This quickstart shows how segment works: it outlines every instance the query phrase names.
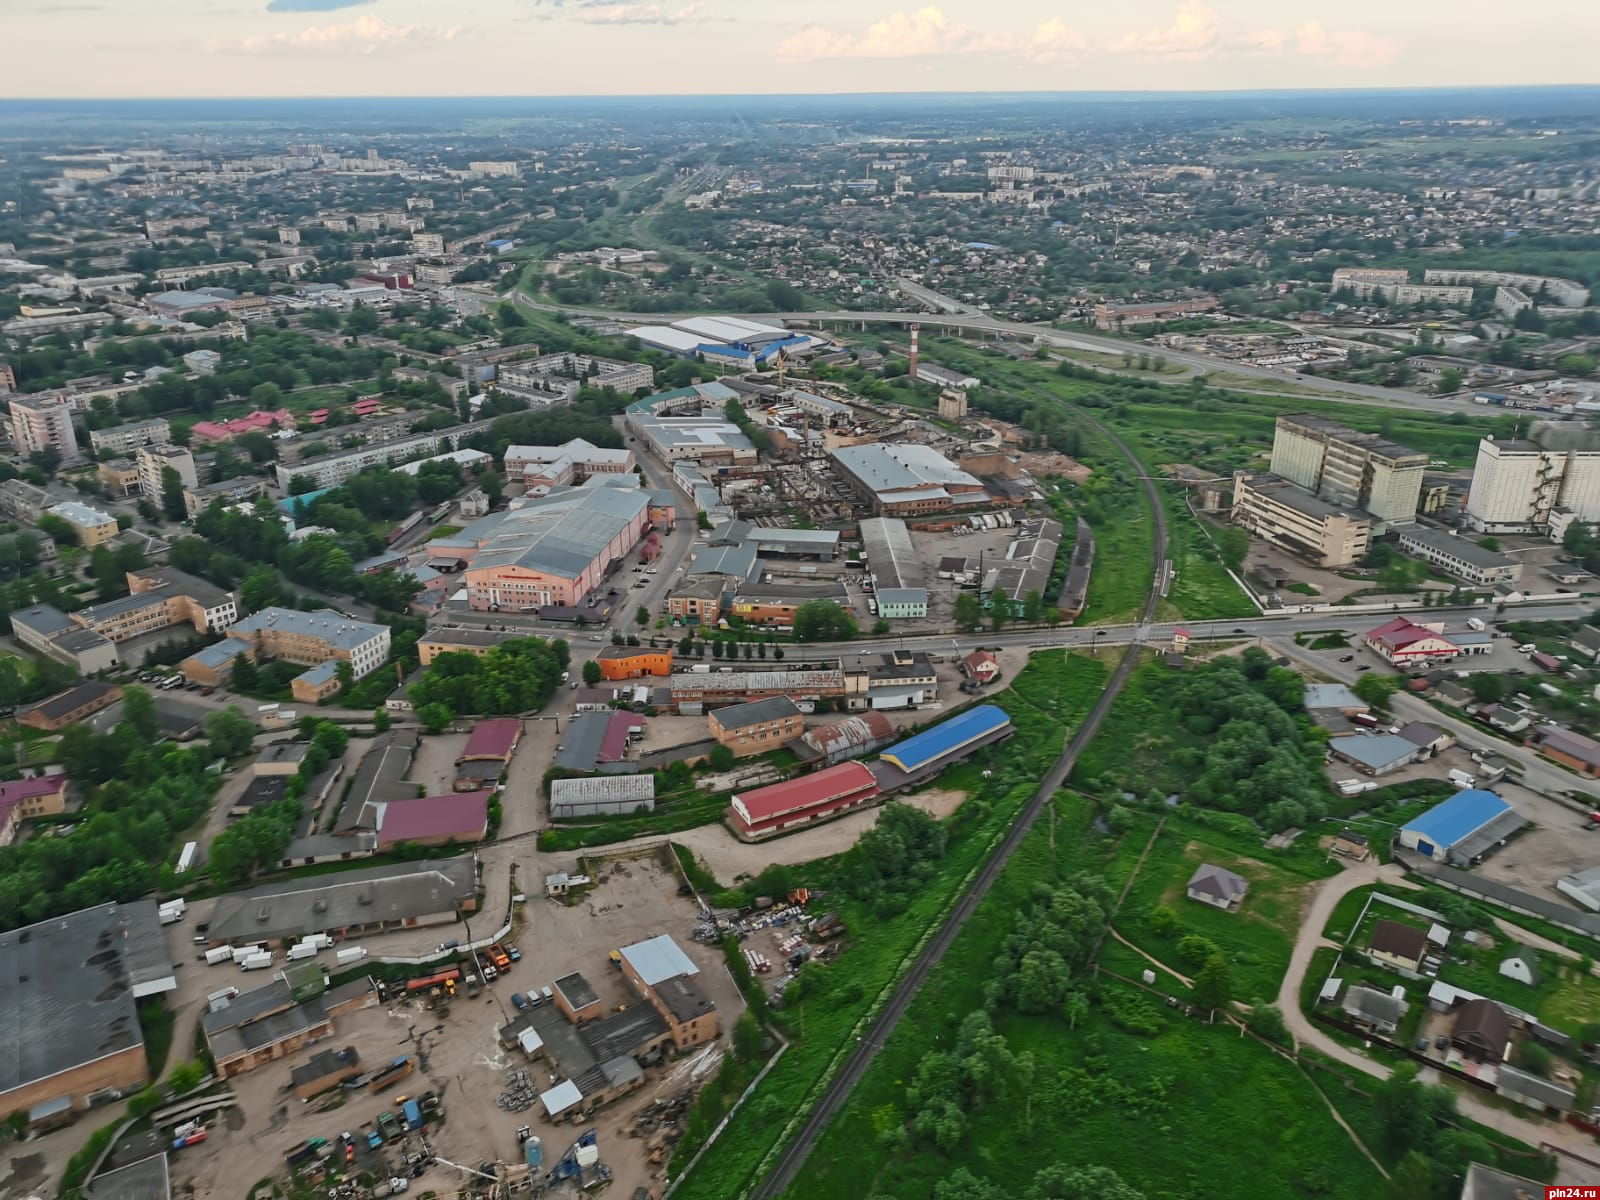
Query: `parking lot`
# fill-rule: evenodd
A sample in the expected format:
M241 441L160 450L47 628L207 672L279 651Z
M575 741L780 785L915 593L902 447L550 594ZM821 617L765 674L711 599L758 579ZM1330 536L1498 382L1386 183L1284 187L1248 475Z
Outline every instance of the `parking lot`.
M284 1153L311 1137L334 1138L385 1111L399 1111L396 1096L435 1091L443 1102L442 1122L428 1125L427 1138L440 1159L471 1166L490 1159L518 1161L516 1129L527 1124L543 1139L546 1162L560 1156L583 1129L596 1128L602 1160L613 1170L615 1195L630 1196L636 1186L660 1186L662 1164L650 1165L651 1137L632 1137L636 1115L657 1097L684 1094L715 1071L727 1034L744 1003L727 971L720 948L691 941L697 916L692 900L679 897L676 874L656 859L602 863L596 872L596 888L571 907L531 896L512 937L523 956L476 1000L456 999L443 1018L410 999L370 1008L336 1021L333 1038L238 1077L232 1083L241 1103L236 1115L222 1121L207 1141L174 1157L176 1193L193 1184L196 1200L238 1200L248 1183L284 1171ZM574 1125L554 1126L537 1106L526 1112L505 1112L495 1102L511 1069L527 1067L532 1085L543 1091L559 1080L547 1063L530 1063L522 1053L501 1048L495 1032L514 1015L512 992L530 995L564 975L579 970L598 993L607 1011L642 1003L608 961L610 950L662 933L671 934L700 968L699 982L718 1008L723 1038L646 1071L646 1086ZM365 1088L303 1104L286 1091L291 1070L319 1050L355 1046L366 1068L412 1054L420 1069L377 1094ZM441 1162L412 1186L452 1194L468 1177Z

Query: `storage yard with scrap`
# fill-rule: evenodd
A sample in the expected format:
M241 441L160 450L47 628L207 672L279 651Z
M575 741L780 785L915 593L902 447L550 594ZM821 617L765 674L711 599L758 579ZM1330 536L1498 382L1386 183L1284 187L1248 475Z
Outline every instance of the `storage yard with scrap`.
M696 1094L721 1066L728 1034L745 1007L723 944L735 938L751 979L777 997L804 961L829 959L842 946L843 924L804 889L742 909L712 909L692 888L666 846L583 860L513 906L510 935L471 952L446 941L424 963L381 963L354 939L307 938L294 944L275 972L251 975L259 943L191 947L209 991L199 1028L223 1078L153 1115L115 1145L100 1178L131 1178L151 1156L166 1150L173 1191L196 1195L386 1196L415 1191L464 1196L561 1195L612 1183L622 1195L657 1195Z

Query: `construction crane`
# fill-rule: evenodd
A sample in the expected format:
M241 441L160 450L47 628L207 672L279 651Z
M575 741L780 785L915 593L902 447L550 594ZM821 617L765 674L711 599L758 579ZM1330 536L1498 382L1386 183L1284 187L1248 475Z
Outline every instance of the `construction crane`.
M776 357L776 366L777 384L780 389L784 386L784 381L788 359L787 350L780 347Z

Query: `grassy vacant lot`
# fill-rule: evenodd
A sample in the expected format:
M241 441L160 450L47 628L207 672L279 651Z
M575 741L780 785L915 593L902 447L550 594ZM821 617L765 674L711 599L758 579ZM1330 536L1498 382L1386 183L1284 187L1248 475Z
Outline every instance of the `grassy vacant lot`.
M1091 804L1065 792L1057 799L1053 829L1041 821L921 994L844 1111L814 1149L803 1178L788 1194L798 1200L860 1200L865 1196L922 1200L958 1166L993 1180L1006 1195L1020 1196L1036 1170L1055 1163L1108 1165L1152 1200L1170 1197L1277 1196L1366 1197L1378 1192L1380 1177L1329 1116L1321 1100L1297 1067L1235 1032L1155 1009L1159 1032L1146 1038L1123 1032L1100 1004L1073 1030L1061 1016L1004 1016L995 1023L1014 1051L1031 1053L1037 1067L1029 1094L975 1115L965 1141L949 1155L921 1143L902 1148L906 1083L929 1046L950 1040L962 1016L981 1005L995 942L1008 932L1016 909L1035 887L1083 870L1102 873L1115 884L1126 877L1145 842L1141 830L1113 839L1093 832ZM1113 1008L1141 1004L1142 994L1105 980L1102 994Z
M1326 865L1324 856L1237 847L1211 829L1172 819L1150 853L1116 923L1119 931L1157 959L1191 976L1201 964L1183 959L1177 952L1178 941L1186 934L1199 934L1220 948L1229 959L1238 999L1273 998L1287 966L1310 885L1337 869ZM1228 913L1187 898L1185 886L1197 867L1207 862L1240 873L1250 884L1249 892L1239 909ZM1150 913L1159 904L1177 915L1177 929L1160 936L1151 928Z
M836 888L829 893L829 907L838 911L850 930L850 945L837 964L824 970L801 1003L781 1015L792 1046L677 1194L683 1200L728 1200L740 1196L791 1118L808 1108L889 986L903 973L921 942L940 920L1037 786L1037 780L1059 753L1071 728L1088 712L1110 672L1104 664L1086 655L1037 654L1009 688L991 699L1011 714L1018 735L941 778L941 786L966 787L969 798L949 821L949 844L935 875L906 910L888 919L876 919L870 909ZM832 877L829 860L801 869L806 884L827 887Z
M1258 615L1257 609L1228 574L1205 531L1197 523L1181 497L1169 493L1163 497L1168 510L1169 558L1173 565L1174 576L1170 590L1159 615L1166 619L1211 620L1253 617Z

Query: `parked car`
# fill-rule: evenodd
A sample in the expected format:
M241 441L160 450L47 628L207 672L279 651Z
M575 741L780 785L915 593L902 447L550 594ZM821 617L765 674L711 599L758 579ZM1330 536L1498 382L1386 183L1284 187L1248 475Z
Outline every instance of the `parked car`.
M1449 1044L1449 1036L1440 1033L1435 1039L1435 1049L1442 1051L1448 1048Z
M1371 668L1370 664L1362 664L1364 665L1359 665L1355 668L1357 672L1364 672L1370 670Z
M1342 663L1346 663L1354 661L1354 654L1347 654L1340 657L1338 661Z
M520 993L513 993L511 997L512 1004L516 1011L520 1013L525 1011L530 1007L528 1001L524 995Z

